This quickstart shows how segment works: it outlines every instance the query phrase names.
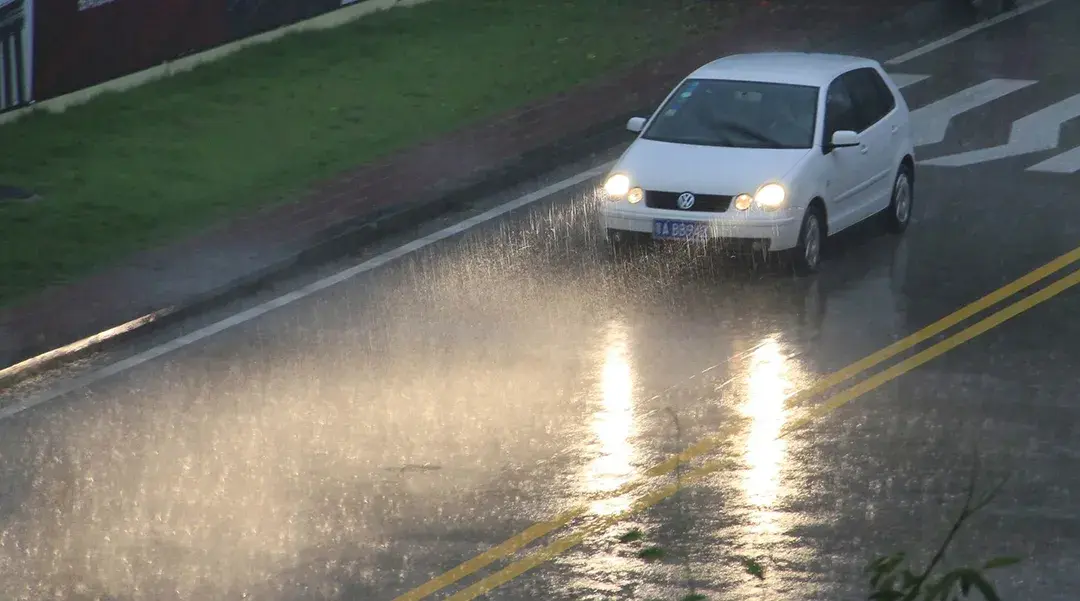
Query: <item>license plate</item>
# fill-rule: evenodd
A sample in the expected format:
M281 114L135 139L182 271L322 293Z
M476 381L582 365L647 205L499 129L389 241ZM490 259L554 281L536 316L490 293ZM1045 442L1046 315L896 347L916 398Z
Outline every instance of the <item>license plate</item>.
M653 237L660 239L687 239L706 238L708 230L708 225L704 223L666 220L655 220L653 227Z

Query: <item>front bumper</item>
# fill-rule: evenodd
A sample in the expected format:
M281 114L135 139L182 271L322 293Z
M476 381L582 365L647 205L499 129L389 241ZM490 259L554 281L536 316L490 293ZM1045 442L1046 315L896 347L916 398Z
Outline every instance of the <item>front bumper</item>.
M796 246L801 226L801 214L796 215L794 208L782 209L773 214L764 215L760 212L743 212L730 209L721 213L665 210L632 205L624 201L602 204L600 211L602 226L608 229L652 234L655 220L669 220L707 224L708 238L734 242L749 241L761 241L767 250L774 251L786 250Z

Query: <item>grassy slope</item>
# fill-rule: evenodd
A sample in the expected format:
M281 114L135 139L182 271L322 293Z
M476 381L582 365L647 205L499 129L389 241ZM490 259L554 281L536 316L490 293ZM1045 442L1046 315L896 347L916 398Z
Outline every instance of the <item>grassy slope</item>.
M0 305L52 283L61 282L240 211L272 202L288 193L403 146L568 87L631 62L669 51L686 40L685 29L701 15L672 9L675 0L547 0L441 0L414 8L388 11L331 31L299 34L176 77L127 92L108 95L59 115L37 115L0 128L3 141L18 150L0 153L0 181L30 188L45 196L38 204L0 206Z

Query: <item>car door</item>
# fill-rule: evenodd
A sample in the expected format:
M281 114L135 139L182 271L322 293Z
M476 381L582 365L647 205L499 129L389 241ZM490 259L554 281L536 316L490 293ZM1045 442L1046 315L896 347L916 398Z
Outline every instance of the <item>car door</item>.
M891 130L889 115L896 111L895 98L876 70L871 67L864 67L845 73L842 78L851 94L858 115L860 140L862 144L860 148L866 159L864 180L861 185L862 190L859 194L857 220L865 219L886 208L891 200L892 177L895 172L893 142L895 132ZM883 88L887 95L882 95Z
M858 220L860 208L865 201L859 197L865 192L862 186L869 168L864 146L840 148L831 148L829 144L835 131L858 131L862 124L853 98L842 75L832 81L826 92L823 134L823 150L825 154L825 191L827 198L830 232L840 231Z
M886 81L887 75L879 68L875 68L870 76L878 92L879 100L885 112L884 123L889 135L888 145L890 154L887 158L888 166L891 170L884 187L886 196L890 202L895 175L901 160L911 145L910 140L909 112L905 102L898 88Z

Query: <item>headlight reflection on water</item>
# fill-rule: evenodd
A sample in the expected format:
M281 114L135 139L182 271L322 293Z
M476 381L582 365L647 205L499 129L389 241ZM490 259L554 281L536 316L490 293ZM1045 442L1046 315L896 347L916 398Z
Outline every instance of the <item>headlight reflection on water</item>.
M591 425L595 439L596 456L588 465L585 477L586 492L590 494L612 492L636 476L635 463L637 452L632 441L637 429L634 407L634 375L630 360L627 330L622 322L614 321L608 324L600 366L598 393L599 406L593 416ZM609 514L625 510L629 507L630 499L625 496L594 502L592 508L594 513Z
M779 437L790 413L784 404L792 385L790 375L791 367L782 347L775 339L769 339L753 352L747 380L748 389L745 401L740 408L741 413L751 420L744 444L743 459L748 467L742 481L742 489L754 515L753 530L759 533L774 532L777 527L772 509L782 491L781 474L787 459L787 442Z

